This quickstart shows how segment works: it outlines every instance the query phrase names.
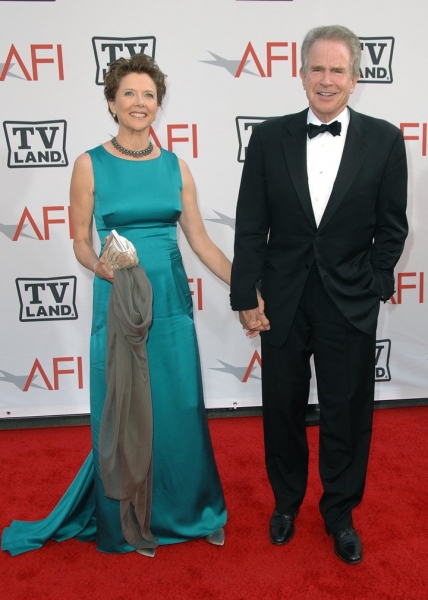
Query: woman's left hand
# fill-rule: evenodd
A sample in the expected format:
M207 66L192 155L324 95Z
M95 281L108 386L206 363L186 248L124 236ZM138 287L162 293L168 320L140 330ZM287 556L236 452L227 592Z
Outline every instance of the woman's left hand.
M105 261L105 257L101 256L95 264L93 269L95 273L99 278L104 279L108 281L113 284L114 282L114 271L108 267Z

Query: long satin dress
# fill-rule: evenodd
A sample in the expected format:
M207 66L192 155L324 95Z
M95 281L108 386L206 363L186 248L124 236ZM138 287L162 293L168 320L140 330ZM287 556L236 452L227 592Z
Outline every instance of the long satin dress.
M153 491L151 532L163 545L204 537L222 527L227 520L223 493L214 457L205 414L198 347L193 318L192 300L177 241L176 228L181 212L181 173L176 155L162 149L159 158L135 162L111 155L102 145L88 152L92 160L95 182L95 201L94 218L101 241L114 229L133 243L153 289L153 318L147 342L153 409ZM135 550L124 539L120 524L119 502L105 497L100 475L98 456L98 436L106 389L105 365L107 308L111 284L95 277L90 356L90 400L93 449L73 482L55 509L46 519L36 522L13 521L3 532L2 547L13 555L40 547L47 539L63 540L73 537L86 541L95 539L98 551L120 553Z

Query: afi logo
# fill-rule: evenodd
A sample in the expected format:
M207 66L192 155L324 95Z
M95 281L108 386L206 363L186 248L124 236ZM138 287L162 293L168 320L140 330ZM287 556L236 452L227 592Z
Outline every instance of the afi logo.
M38 226L34 217L27 207L24 207L20 220L12 237L12 241L16 241L21 237L30 238L34 236L28 234L27 226L30 225L38 240L50 240L51 225L68 225L68 229L67 234L69 239L73 239L73 234L70 207L60 206L46 206L42 208L42 214L41 218L43 222L43 227Z
M406 122L404 123L400 123L400 128L403 133L404 140L413 141L421 141L421 152L422 156L427 156L428 140L428 123L410 122ZM412 133L410 136L410 132Z
M196 278L196 280L192 278L188 278L188 283L190 287L190 294L195 298L197 306L197 310L199 311L203 310L203 297L202 278Z
M255 379L260 381L260 377L256 374L258 367L261 368L261 357L257 349L253 354L249 363L248 366L237 366L217 359L222 365L222 367L211 368L211 370L215 370L223 373L232 375L236 378L243 383L247 383L248 379Z
M251 117L237 116L236 119L236 123L239 143L238 158L238 162L244 162L245 160L246 152L253 129L258 125L264 121L273 117Z
M391 340L377 340L376 343L375 368L375 382L386 381L391 381L391 376L389 367L389 363L391 347Z
M394 43L394 37L364 38L360 37L361 47L362 51L359 83L393 83L393 77L391 68Z
M390 381L391 377L389 367L389 361L391 345L391 340L377 340L376 345L375 365L376 369L375 376L375 381ZM247 367L235 367L226 363L222 363L224 367L213 369L215 370L222 371L229 374L232 374L239 378L243 383L247 383L249 378L256 378L253 372L257 366L262 368L262 360L259 352L255 350L249 362Z
M22 391L26 393L32 384L35 377L41 376L46 386L49 391L60 390L60 376L65 375L72 375L77 385L78 389L83 389L83 372L82 357L80 356L76 357L69 356L65 357L54 357L52 360L52 375L50 380L47 373L40 361L36 358L33 364Z
M104 85L104 78L110 64L119 58L124 58L128 59L138 53L143 53L153 58L155 57L155 52L156 38L152 36L145 37L125 38L115 38L93 37L92 41L97 68L96 78L95 81L97 85Z
M75 276L65 276L54 278L16 278L16 284L20 305L20 313L19 318L20 322L39 321L76 320L78 316L75 302L76 296L76 282L77 280Z
M403 290L415 290L415 292L407 292L408 303L417 301L420 305L424 303L424 293L425 289L424 276L424 272L402 272L397 274L397 291L396 296L392 296L390 300L392 304L402 304L403 300Z
M174 145L178 143L184 143L192 147L192 158L198 158L198 133L197 124L190 124L182 123L180 124L167 124L166 131L167 147L170 152L174 151ZM162 147L162 145L158 137L151 126L150 129L150 135L157 146Z
M57 64L58 80L64 80L64 71L62 45L58 43L55 48L53 44L30 44L30 61L27 61L27 67L17 48L12 44L4 63L0 63L0 81L4 81L7 76L22 79L22 76L17 75L15 72L10 72L17 62L24 78L28 81L36 81L39 79L38 66L41 64Z
M224 68L235 78L239 78L242 73L253 75L257 74L248 67L255 68L260 76L264 78L269 78L273 77L273 62L289 62L292 77L297 77L297 42L290 42L280 41L278 42L267 42L265 47L259 48L255 48L251 42L248 42L241 58L237 60L222 57L209 51L214 60L207 60L199 61L205 63Z
M54 121L28 122L20 121L7 121L3 123L8 149L8 168L55 167L66 167L68 163L66 151L66 134L67 124L65 120L56 120Z

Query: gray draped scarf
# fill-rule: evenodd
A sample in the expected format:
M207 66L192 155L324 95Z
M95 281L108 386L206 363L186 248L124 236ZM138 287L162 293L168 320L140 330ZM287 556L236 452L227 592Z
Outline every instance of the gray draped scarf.
M99 445L99 455L101 476L106 496L120 501L120 511L123 535L126 541L135 548L155 548L158 543L151 533L150 526L152 491L152 443L153 435L152 406L146 342L152 318L152 289L143 269L139 266L115 270L115 280L110 293L107 324L107 347L106 366L107 392L100 426Z

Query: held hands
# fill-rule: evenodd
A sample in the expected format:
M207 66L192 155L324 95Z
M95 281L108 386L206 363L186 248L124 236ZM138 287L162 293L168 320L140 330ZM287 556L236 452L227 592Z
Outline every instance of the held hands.
M262 331L266 331L270 329L270 323L264 313L264 302L259 292L257 295L258 301L258 307L253 309L245 310L239 312L239 319L243 329L247 330L246 335L251 338L255 337Z

